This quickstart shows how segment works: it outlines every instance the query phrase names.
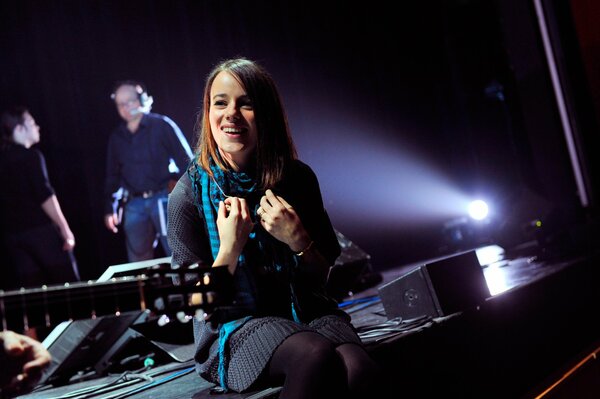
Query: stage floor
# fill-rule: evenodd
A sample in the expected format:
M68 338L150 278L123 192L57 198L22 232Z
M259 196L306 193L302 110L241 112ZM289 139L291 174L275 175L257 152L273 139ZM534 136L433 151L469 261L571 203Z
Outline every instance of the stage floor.
M378 293L378 287L395 280L417 267L438 260L431 259L381 272L382 281L375 286L345 298L341 305L352 316L352 321L368 350L385 371L382 379L389 387L391 397L528 398L545 387L553 374L600 340L600 328L592 326L599 323L590 317L600 299L600 292L595 285L600 279L600 263L596 254L589 253L543 259L535 248L524 246L519 252L494 258L482 268L491 294L489 298L475 308L439 317L424 317L410 320L388 319ZM212 385L197 376L190 361L166 363L135 377L143 378L119 387L118 374L59 387L45 388L21 397L26 399L57 397L66 398L69 393L94 386L94 391L106 386L107 391L99 395L76 395L67 397L114 398L194 398L253 399L277 396L278 387L262 391L243 393L211 394ZM191 359L193 344L179 349Z

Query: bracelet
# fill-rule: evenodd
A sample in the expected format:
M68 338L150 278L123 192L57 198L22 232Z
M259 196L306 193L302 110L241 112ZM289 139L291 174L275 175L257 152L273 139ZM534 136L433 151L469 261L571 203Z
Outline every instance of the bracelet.
M296 252L295 255L298 256L302 256L308 251L309 251L312 246L313 246L314 242L312 239L309 244L304 249L299 252Z

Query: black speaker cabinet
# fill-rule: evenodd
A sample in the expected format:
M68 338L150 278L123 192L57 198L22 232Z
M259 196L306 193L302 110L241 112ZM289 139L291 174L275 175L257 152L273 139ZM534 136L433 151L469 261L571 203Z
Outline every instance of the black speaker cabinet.
M73 375L91 373L97 363L106 355L133 323L148 319L148 313L143 311L128 311L118 316L114 315L103 316L92 319L87 319L64 322L57 326L46 338L43 343L52 356L52 361L49 367L44 370L40 383L49 383L55 385L65 385Z
M378 291L388 319L399 317L409 319L424 316L440 317L464 310L484 301L490 294L483 272L478 260L475 250L472 250L442 258L427 264L421 265L397 279L379 287Z

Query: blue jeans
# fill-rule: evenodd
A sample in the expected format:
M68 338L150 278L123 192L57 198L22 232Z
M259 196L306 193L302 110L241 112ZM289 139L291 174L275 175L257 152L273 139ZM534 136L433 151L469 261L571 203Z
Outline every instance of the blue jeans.
M168 199L168 192L164 190L149 198L138 197L129 199L124 208L124 229L129 263L145 260L154 259L154 250L159 240L166 255L170 256L171 252L166 235L167 221L166 206Z

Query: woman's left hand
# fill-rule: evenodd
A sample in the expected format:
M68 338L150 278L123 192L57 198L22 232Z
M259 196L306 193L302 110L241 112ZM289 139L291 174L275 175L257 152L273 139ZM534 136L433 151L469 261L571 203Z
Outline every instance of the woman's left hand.
M260 201L260 206L257 210L257 214L260 219L260 223L265 230L275 238L285 243L295 252L300 251L308 245L311 240L294 208L283 198L274 194L269 188Z

